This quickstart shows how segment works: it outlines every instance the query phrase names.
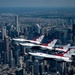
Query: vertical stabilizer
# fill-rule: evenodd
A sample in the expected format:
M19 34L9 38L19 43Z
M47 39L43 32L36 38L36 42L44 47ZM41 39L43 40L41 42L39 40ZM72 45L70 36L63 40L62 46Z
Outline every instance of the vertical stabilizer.
M36 41L40 43L41 43L44 37L44 35L42 35L36 39L33 40Z
M57 39L52 40L50 43L48 43L49 48L50 47L54 47L57 41Z

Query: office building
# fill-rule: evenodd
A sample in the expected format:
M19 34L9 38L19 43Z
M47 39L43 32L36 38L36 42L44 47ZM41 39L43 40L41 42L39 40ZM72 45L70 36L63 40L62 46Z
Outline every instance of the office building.
M9 52L9 58L10 56L9 61L9 67L15 67L15 61L13 57L13 53L11 49Z
M40 35L41 28L39 24L36 24L36 29L37 33L39 33Z
M40 61L36 60L34 62L34 75L39 75L39 62Z
M39 66L39 71L40 75L44 75L44 64L42 62Z
M4 55L6 59L6 62L9 63L9 38L10 37L6 36L4 38L4 51L5 55Z
M15 62L17 66L20 66L19 61L19 51L16 51L15 54L16 54L15 57Z
M1 62L4 62L3 58L4 60L4 41L0 41L0 47L1 59L0 58Z
M27 60L26 63L26 67L28 70L28 71L32 72L32 60Z
M73 42L72 37L72 29L68 29L67 34L67 39L69 43L72 43Z
M3 26L2 29L2 40L4 40L4 37L7 36L6 30L6 26Z
M19 63L21 68L23 68L24 63L23 62L23 57L21 55L19 58Z
M19 35L20 30L20 26L18 22L18 16L15 16L15 20L16 30Z

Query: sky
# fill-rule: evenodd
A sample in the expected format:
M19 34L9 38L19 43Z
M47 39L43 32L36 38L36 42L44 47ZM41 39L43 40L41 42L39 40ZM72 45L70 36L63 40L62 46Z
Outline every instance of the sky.
M75 0L0 0L0 7L75 7Z

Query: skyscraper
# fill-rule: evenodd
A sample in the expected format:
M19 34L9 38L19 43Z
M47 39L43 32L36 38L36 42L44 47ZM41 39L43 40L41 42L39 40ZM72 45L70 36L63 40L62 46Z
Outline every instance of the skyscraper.
M4 54L5 57L3 58L6 58L6 63L9 63L9 37L7 36L5 36L4 41L4 50L5 56Z
M6 26L3 26L2 29L2 40L4 40L4 36L5 37L7 33L6 32Z
M20 26L18 22L18 16L15 16L15 20L16 30L19 35L20 30Z
M40 61L36 60L34 62L34 75L39 75L39 62Z
M15 67L15 61L13 57L13 53L12 50L10 50L9 55L10 56L9 61L9 66L11 67Z
M21 55L19 58L19 63L21 68L23 68L23 57Z
M37 24L33 26L33 32L34 32L38 34L40 34L41 28L39 24Z
M36 24L37 28L35 29L37 29L37 33L41 34L40 33L41 28L39 24Z
M42 62L39 66L39 69L40 75L43 75L44 73L44 64Z

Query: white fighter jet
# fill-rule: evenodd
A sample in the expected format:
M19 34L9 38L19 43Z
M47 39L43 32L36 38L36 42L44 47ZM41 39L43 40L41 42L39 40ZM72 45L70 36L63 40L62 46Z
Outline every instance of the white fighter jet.
M47 49L52 50L55 45L57 41L57 39L55 39L50 42L51 43L45 44L40 44L38 45L30 43L21 43L19 44L27 48L36 49L41 49L46 50Z
M73 53L75 55L74 53L75 51L74 49L70 49L65 52L61 54L54 54L56 55L49 54L38 52L32 53L34 52L29 52L28 54L33 56L38 57L45 59L51 60L51 59L56 61L59 62L72 62L72 57L71 59Z
M12 40L20 42L28 42L32 43L39 44L41 43L44 37L44 35L41 35L41 36L35 39L31 40L29 40L21 38L13 38Z

